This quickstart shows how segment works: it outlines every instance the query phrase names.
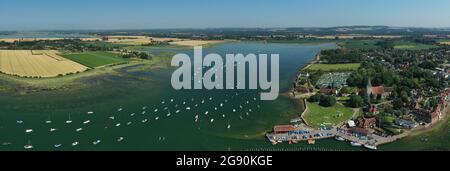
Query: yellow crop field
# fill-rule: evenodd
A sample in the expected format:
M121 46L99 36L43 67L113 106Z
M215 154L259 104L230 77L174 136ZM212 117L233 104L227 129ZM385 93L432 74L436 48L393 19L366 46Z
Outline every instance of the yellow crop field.
M53 50L40 50L36 51L26 50L0 50L0 72L11 75L15 75L23 77L54 77L60 75L64 75L70 73L82 72L88 69L87 67L62 57L58 55L58 52Z

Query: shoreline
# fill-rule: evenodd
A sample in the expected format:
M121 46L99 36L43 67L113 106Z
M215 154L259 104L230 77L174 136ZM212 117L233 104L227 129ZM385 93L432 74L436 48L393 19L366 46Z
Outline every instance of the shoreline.
M403 133L397 135L393 135L385 138L382 142L375 141L374 145L377 146L395 142L396 141L404 138L417 136L427 132L435 130L441 127L445 124L449 117L450 109L447 105L450 105L450 101L446 101L444 107L442 114L443 116L435 123L430 123L420 127L411 129L405 129ZM300 99L304 104L304 108L299 117L304 125L305 123L306 128L317 132L316 128L311 127L303 117L304 113L308 111L308 108L304 98L300 97L297 97L292 94L292 90L288 90L288 91L281 94L287 96L287 98L296 103ZM298 69L298 72L303 71L310 67L311 65L320 62L320 57L322 50L316 54L313 60L312 60L305 66ZM266 136L274 145L280 140L275 140L270 138L272 136L276 134L271 133L267 133ZM336 137L344 137L337 134L336 135L327 137L315 138L311 139L324 139ZM353 142L351 138L345 138L346 141ZM296 142L298 140L289 140L290 145L292 141ZM298 75L297 73L295 80ZM337 125L343 125L342 124Z

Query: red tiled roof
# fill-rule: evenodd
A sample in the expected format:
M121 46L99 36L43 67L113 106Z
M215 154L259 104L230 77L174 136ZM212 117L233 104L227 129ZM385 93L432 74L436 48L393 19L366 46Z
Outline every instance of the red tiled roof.
M295 127L291 125L278 125L273 127L275 133L276 132L286 132L295 130Z

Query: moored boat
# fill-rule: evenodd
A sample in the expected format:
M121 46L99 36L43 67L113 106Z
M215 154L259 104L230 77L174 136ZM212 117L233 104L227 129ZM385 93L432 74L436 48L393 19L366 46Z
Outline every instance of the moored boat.
M357 142L350 142L350 144L353 146L355 146L358 147L363 145Z
M377 147L374 145L368 144L364 144L364 147L368 149L375 150L377 150Z

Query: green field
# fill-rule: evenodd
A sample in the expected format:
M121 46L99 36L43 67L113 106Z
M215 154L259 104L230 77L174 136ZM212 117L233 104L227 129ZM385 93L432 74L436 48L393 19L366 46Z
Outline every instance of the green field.
M64 54L63 57L72 60L88 67L94 68L97 67L110 64L118 63L126 61L126 60L120 57L120 55L114 53L108 52L85 52L81 53L76 53Z
M304 114L304 118L309 125L313 127L319 127L325 125L325 126L336 125L351 119L353 115L353 110L350 108L346 107L342 104L340 103L336 103L336 105L332 107L323 107L315 103L305 102L307 103L308 111Z
M418 43L407 41L398 41L394 42L394 49L414 50L420 50L434 48L438 47L434 45L430 45Z
M313 64L306 69L309 71L316 71L321 70L326 72L337 71L353 71L357 70L360 66L360 63L348 63L344 64Z

